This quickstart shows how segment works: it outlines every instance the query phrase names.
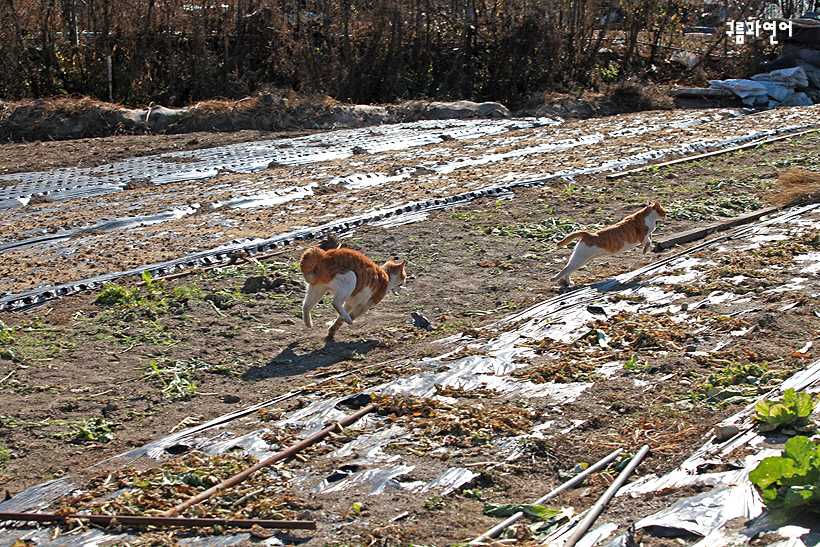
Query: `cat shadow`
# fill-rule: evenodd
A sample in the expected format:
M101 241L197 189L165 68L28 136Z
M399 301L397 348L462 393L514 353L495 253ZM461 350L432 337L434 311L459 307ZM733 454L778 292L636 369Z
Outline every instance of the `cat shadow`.
M337 341L330 337L326 337L323 346L304 353L297 353L296 349L301 346L303 342L292 342L273 357L265 364L252 366L242 375L242 379L248 381L257 381L269 378L284 377L303 374L308 371L333 365L345 361L355 359L359 356L365 355L377 347L378 340Z

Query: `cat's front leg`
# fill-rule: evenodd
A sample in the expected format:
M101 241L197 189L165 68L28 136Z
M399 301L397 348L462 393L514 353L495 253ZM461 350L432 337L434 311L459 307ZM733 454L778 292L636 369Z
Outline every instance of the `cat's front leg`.
M648 250L652 243L652 240L650 235L649 235L645 238L644 242L642 254L646 254Z
M326 286L308 285L306 289L306 293L302 309L302 315L306 326L310 328L313 326L311 316L311 312L327 291Z

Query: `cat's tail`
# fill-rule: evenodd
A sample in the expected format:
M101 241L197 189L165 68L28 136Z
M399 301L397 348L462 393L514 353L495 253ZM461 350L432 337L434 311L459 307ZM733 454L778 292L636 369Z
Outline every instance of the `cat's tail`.
M324 250L318 247L312 247L305 250L301 256L300 263L300 270L307 283L311 284L316 281L316 274L315 272L316 266L324 257L326 253Z
M585 236L590 235L589 232L581 230L582 231L576 231L571 233L564 238L556 244L559 248L566 245L575 239L581 238Z

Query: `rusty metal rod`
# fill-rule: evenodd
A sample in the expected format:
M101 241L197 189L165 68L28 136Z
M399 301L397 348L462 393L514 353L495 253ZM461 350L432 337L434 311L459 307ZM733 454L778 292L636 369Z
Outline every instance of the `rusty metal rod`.
M249 528L256 526L267 528L292 529L316 529L316 521L288 520L235 519L225 518L186 518L178 517L174 518L145 516L59 514L43 513L30 513L0 512L0 521L45 522L64 522L71 519L87 520L92 523L107 526L113 524L136 526L144 525L166 527L170 526L191 527L228 526L242 528Z
M530 505L540 505L567 490L574 487L582 482L591 474L607 466L622 452L622 448L618 448L605 457L542 497L535 501ZM484 543L488 540L497 536L505 529L523 517L525 513L522 511L518 511L504 521L469 542L468 545L476 545Z
M255 465L196 495L159 515L161 517L174 517L190 507L224 490L241 482L249 477L255 472L276 462L294 455L302 450L324 438L333 432L342 430L344 426L350 425L363 416L376 409L376 405L371 404L327 427L315 434Z
M644 445L623 470L595 504L590 508L585 516L575 528L573 532L564 543L562 547L574 547L579 540L585 535L591 526L604 510L606 505L623 485L629 476L641 462L649 451L649 445Z

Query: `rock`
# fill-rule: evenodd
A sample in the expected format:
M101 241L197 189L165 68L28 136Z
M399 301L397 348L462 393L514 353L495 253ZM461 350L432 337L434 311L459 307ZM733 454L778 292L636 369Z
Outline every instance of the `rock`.
M132 109L119 109L118 112L121 123L128 129L147 127L154 130L160 130L165 129L180 120L187 111L187 109L172 109L158 105L146 110Z
M820 68L807 62L802 60L798 60L797 63L804 71L807 79L810 85L816 88L820 88Z
M804 92L798 92L793 94L781 103L782 106L810 106L814 104L813 100Z
M792 87L804 88L808 86L809 82L805 71L802 67L798 67L775 70L765 73L754 75L751 79L755 81L778 82L786 84Z
M425 317L420 314L416 312L412 312L411 315L412 319L412 323L415 328L426 330L433 330L431 323Z
M254 276L246 279L241 291L244 294L253 294L258 293L264 290L269 290L274 288L278 285L266 276Z
M482 117L505 118L510 117L511 114L508 109L499 103L489 102L481 103L477 103L470 101L459 101L451 103L435 102L430 103L428 110L429 115L434 119L457 119L475 117Z
M740 429L737 425L724 423L721 423L714 426L713 431L715 435L716 440L720 442L726 441L732 438L737 435L740 431Z
M182 117L185 112L185 109L171 109L158 105L150 108L146 115L146 124L152 129L164 129L176 122Z

